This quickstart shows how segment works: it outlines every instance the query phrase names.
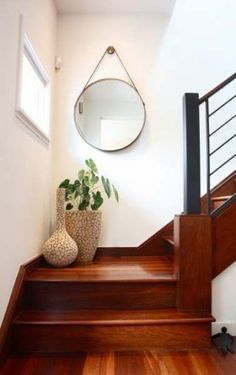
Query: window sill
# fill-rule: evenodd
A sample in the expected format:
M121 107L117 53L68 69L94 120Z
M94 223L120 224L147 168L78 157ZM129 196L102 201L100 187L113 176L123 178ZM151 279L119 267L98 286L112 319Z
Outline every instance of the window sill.
M48 145L50 141L49 137L44 133L30 117L30 116L26 114L26 113L21 107L17 108L15 112L16 116L32 133L41 141L46 145Z

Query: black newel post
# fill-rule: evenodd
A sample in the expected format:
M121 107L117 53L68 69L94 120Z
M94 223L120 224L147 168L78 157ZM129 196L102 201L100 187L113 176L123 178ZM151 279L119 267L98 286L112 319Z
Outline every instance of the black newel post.
M198 94L194 93L186 93L183 98L183 123L184 127L183 131L184 137L184 214L200 214L201 209L200 206L200 140L199 117L199 98Z

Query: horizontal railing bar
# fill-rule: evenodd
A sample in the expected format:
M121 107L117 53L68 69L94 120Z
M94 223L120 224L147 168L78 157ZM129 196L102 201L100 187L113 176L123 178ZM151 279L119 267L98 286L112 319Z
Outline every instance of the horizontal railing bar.
M235 134L232 136L218 147L213 151L209 154L211 156L225 145L229 142L235 137L236 137L236 134Z
M203 103L205 101L210 97L216 93L230 83L236 78L236 73L235 73L232 75L224 81L218 85L213 89L206 94L202 97L199 100L199 105Z
M209 117L213 115L227 104L235 98L236 98L236 95L235 95L229 99L216 109L212 112L209 114Z
M236 115L233 116L225 122L219 127L211 133L210 132L209 137L213 135L214 134L224 126L236 117Z
M233 156L232 156L218 167L212 172L211 171L210 176L212 175L226 164L233 159L236 155L235 153Z

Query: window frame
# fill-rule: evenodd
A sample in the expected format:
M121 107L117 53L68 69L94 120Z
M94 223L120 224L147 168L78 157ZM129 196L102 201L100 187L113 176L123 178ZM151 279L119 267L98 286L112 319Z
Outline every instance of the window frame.
M20 42L19 48L18 71L18 82L15 114L18 119L35 135L44 143L47 145L50 141L51 123L51 90L50 79L29 39L28 34L24 31L23 27L22 16L21 19ZM43 83L45 87L46 100L47 109L46 107L47 114L48 128L48 132L43 131L39 124L31 118L31 116L22 108L21 103L22 83L23 63L23 59L24 55L25 55L35 72Z

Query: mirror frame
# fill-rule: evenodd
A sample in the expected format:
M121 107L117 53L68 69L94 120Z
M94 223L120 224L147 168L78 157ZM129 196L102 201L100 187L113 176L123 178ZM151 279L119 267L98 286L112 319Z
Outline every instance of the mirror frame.
M114 152L122 150L132 145L139 137L143 129L146 122L146 109L145 104L141 96L136 88L131 84L121 79L115 78L105 78L94 81L85 87L80 94L77 99L74 106L74 122L77 130L82 139L88 144L98 150L105 152ZM110 150L108 150L102 149L92 144L83 136L82 132L77 124L76 119L76 109L80 99L84 92L90 87L97 83L105 81L110 81L110 80L124 83L133 89L137 94L141 100L142 106L143 104L144 114L144 118L142 126L139 132L135 138L128 144L125 146L118 149Z

